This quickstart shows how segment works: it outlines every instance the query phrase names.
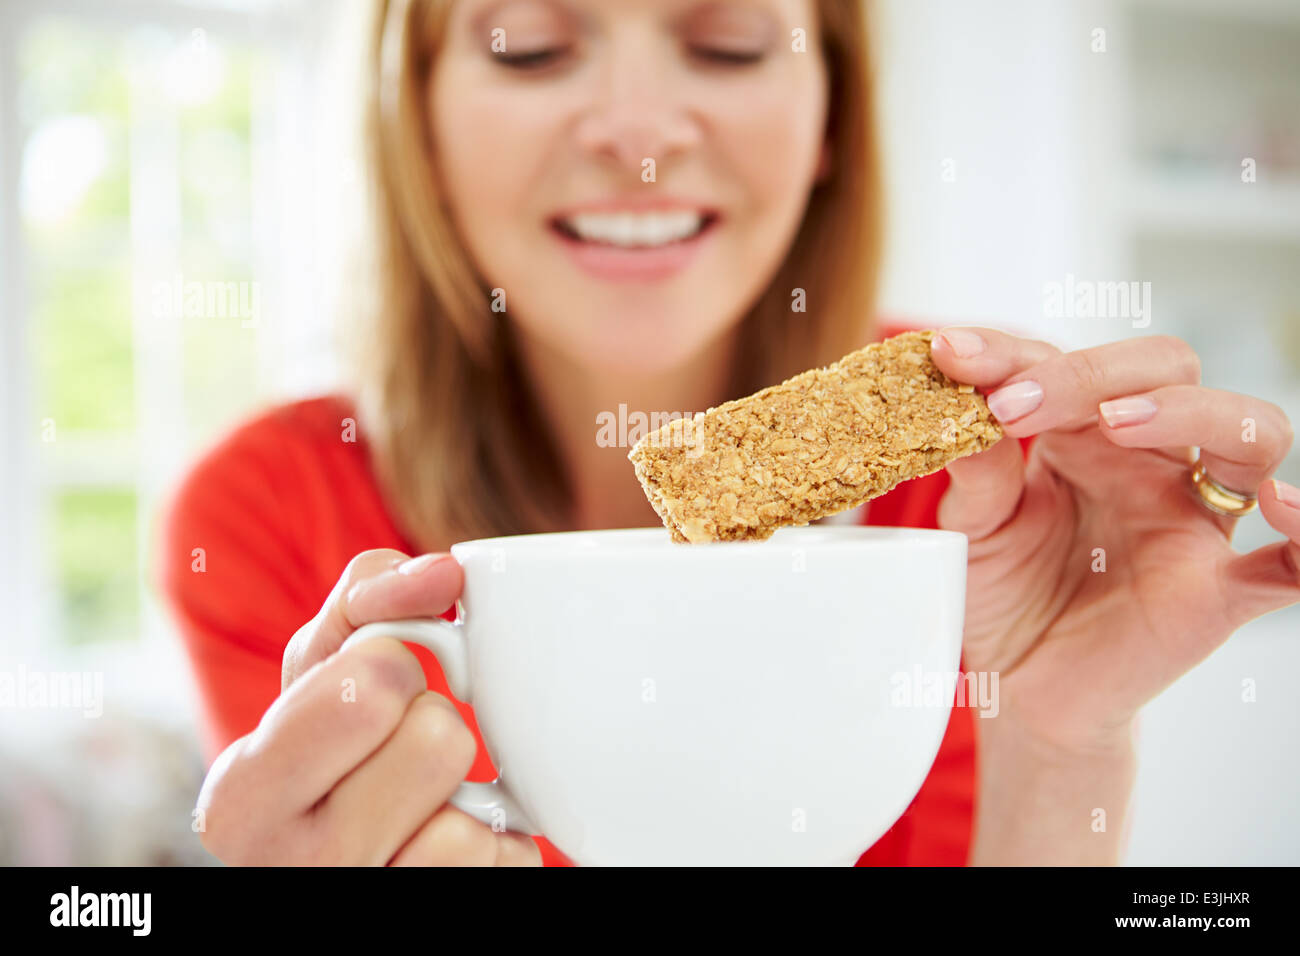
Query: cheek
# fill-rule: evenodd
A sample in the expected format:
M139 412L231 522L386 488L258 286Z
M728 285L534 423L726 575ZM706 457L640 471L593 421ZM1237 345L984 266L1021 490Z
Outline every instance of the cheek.
M471 70L467 76L450 69L437 77L437 93L430 97L437 169L444 193L459 226L474 255L487 271L493 271L512 238L518 240L520 220L539 187L539 171L545 168L544 144L551 141L549 115L554 113L554 102L548 109L534 98L488 86Z
M799 75L781 74L779 81L760 85L712 90L708 105L721 167L738 180L738 186L758 216L783 221L802 210L814 179L825 132L825 97L815 75Z

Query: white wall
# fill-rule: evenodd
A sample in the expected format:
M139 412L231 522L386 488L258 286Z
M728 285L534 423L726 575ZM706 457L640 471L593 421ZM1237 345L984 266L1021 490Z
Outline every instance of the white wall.
M1070 4L1058 0L878 0L885 146L889 178L889 250L881 304L886 311L933 323L982 324L1019 330L1073 349L1134 334L1129 323L1069 322L1044 317L1043 284L1071 273L1080 278L1140 280L1130 269L1155 269L1151 252L1139 258L1127 233L1123 195L1128 183L1127 129L1132 37L1128 4L1101 0ZM1300 704L1289 685L1300 670L1300 607L1254 621L1144 710L1129 864L1300 864L1300 767L1295 742L1300 734ZM1158 269L1166 302L1197 293L1204 267ZM1256 513L1239 523L1238 551L1280 539ZM1253 360L1235 363L1219 386L1245 391L1263 387L1250 373ZM1167 307L1160 326L1144 333L1195 334ZM1254 291L1274 300L1290 282L1280 273L1276 282L1259 277ZM1091 30L1098 25L1107 29L1107 53L1091 52ZM1242 680L1257 681L1258 701L1242 703ZM955 182L945 182L940 174L945 158L955 159ZM1300 407L1270 393L1300 422ZM1251 319L1239 311L1234 318L1248 334ZM1208 355L1207 369L1223 357Z
M1069 50L1069 37L1061 5L1033 0L1006 0L997 4L939 0L885 0L879 3L879 37L890 238L882 296L883 309L945 323L1041 328L1043 281L1063 273L1065 264L1077 257L1078 234L1074 226L1075 180L1067 103ZM953 161L953 182L943 178L946 161Z

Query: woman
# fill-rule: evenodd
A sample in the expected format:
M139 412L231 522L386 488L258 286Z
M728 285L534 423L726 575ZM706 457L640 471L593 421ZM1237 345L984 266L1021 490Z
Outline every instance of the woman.
M354 395L291 404L247 423L210 452L188 477L170 513L161 573L200 679L215 760L200 797L206 846L227 863L520 864L564 862L547 841L494 832L444 803L461 779L493 778L470 708L449 699L433 657L382 639L335 652L365 622L450 613L463 577L446 550L453 541L497 534L658 524L620 449L593 440L602 411L699 411L834 358L892 330L870 321L879 245L880 190L866 29L858 3L830 1L380 0L375 11L368 90L377 262ZM1154 336L1072 353L984 328L944 329L932 357L951 378L980 387L1012 441L872 501L866 521L962 530L970 539L964 668L1000 673L1000 717L981 721L956 708L934 768L908 812L860 861L866 863L1115 863L1134 774L1133 726L1138 709L1250 619L1297 600L1300 491L1268 479L1291 445L1291 426L1272 403L1200 387L1198 357L1180 340ZM1229 547L1235 514L1256 495L1265 518L1291 540L1241 556ZM1194 445L1208 473L1193 491ZM366 691L339 707L347 680Z

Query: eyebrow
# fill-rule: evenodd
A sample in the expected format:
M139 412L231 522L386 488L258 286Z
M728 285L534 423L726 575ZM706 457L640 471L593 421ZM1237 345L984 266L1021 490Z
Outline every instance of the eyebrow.
M674 15L669 22L674 32L681 32L694 25L696 21L716 16L727 18L735 14L759 24L764 34L763 41L770 41L779 31L780 17L770 4L749 0L707 0L707 2L692 4Z
M490 19L505 8L521 2L521 0L496 0L496 2L486 5L471 17L467 24L471 34L478 35L487 31L490 25ZM523 0L529 2L540 5L563 20L568 25L574 25L578 20L573 11L563 4L550 0Z
M716 11L724 13L738 10L743 15L752 10L770 25L780 19L779 14L765 0L705 0L705 2L684 4L682 9L672 14L668 24L676 32L690 25L690 21L700 16ZM589 26L589 15L583 11L574 9L572 5L554 0L497 0L482 8L469 19L468 27L475 36L483 33L491 26L490 21L492 17L511 5L522 2L539 4L568 24L583 29Z

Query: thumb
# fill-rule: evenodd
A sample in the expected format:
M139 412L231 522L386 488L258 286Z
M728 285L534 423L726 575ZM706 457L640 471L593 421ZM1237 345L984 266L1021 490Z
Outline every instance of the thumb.
M463 570L450 553L431 553L409 559L398 551L365 551L352 560L317 615L295 634L285 651L282 667L282 688L286 687L309 668L333 654L355 630L368 623L415 617L436 617L446 611L461 594L464 582Z
M1025 465L1021 442L1004 439L982 452L950 462L947 466L951 483L938 507L938 524L940 528L964 533L973 541L990 535L1005 523L1016 510L1025 487Z

